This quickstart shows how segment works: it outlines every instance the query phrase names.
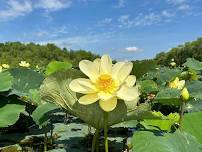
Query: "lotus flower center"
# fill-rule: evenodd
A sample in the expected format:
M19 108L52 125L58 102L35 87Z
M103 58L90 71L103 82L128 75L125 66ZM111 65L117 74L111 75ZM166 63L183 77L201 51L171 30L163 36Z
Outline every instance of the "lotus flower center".
M116 88L115 82L110 75L106 74L101 74L103 75L100 75L96 83L97 88L101 91L109 92L113 92Z

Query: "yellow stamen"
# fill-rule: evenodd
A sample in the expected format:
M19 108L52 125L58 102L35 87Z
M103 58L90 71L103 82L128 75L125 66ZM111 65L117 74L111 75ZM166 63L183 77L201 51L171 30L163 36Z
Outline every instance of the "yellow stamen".
M103 75L100 75L96 83L96 86L100 91L109 92L111 93L116 90L116 84L115 82L110 75L106 74L101 74Z

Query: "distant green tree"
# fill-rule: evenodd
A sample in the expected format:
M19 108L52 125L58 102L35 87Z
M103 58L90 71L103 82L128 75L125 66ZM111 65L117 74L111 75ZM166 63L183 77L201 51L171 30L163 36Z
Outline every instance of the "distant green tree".
M89 60L93 60L99 56L88 51L82 50L68 50L65 48L62 49L53 44L50 43L46 45L41 45L33 43L29 43L27 44L19 42L8 42L4 43L0 43L0 64L6 63L7 64L11 65L12 67L16 67L20 61L24 60L30 63L32 67L35 67L36 65L41 66L45 66L51 61L68 61L72 63L74 67L78 67L78 64L80 60L85 59Z
M183 64L189 56L190 57L194 58L200 61L202 61L202 38L198 38L196 41L188 42L187 42L182 45L176 46L178 47L173 48L168 52L162 52L156 55L155 60L156 60L158 64L163 65L169 65L171 61L172 58L174 58L175 62L179 65Z

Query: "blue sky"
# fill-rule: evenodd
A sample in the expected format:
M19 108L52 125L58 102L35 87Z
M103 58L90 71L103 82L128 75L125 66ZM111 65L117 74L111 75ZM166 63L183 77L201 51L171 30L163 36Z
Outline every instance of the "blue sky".
M115 59L126 59L131 60L152 58L159 52L169 50L169 49L185 42L194 40L202 36L202 0L0 0L0 42L12 41L33 42L44 44L50 42L54 43L60 47L65 47L69 49L85 49L101 55L107 53L111 55Z

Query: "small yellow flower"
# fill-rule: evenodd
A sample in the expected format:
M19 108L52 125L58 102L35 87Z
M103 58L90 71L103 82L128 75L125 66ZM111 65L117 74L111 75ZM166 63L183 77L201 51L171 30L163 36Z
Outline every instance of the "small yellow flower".
M40 69L38 65L36 65L36 69L40 70L38 69Z
M19 64L19 66L24 67L28 67L26 68L30 67L30 64L25 61L21 61Z
M7 69L9 69L11 67L7 64L2 64L2 68Z
M182 90L181 95L182 99L185 101L187 101L189 98L189 93L186 87Z
M99 104L102 109L107 112L111 111L115 108L117 104L117 100L120 99L133 102L136 106L138 99L139 101L139 91L137 86L134 86L136 81L136 77L133 75L129 75L132 69L133 65L131 62L119 62L113 65L111 59L108 55L104 55L101 59L97 59L92 62L87 60L84 60L80 61L79 66L80 70L86 75L87 75L89 79L83 78L79 78L72 81L69 86L72 91L84 94L86 94L79 98L78 102L81 104L86 105L91 104L99 100Z
M175 68L176 64L175 62L171 62L170 64L173 68L174 66Z
M0 72L4 71L3 70L2 66L0 66Z
M175 88L181 90L182 90L185 84L185 80L181 80L180 82L179 77L176 77L175 80L169 83L169 87L171 88Z

